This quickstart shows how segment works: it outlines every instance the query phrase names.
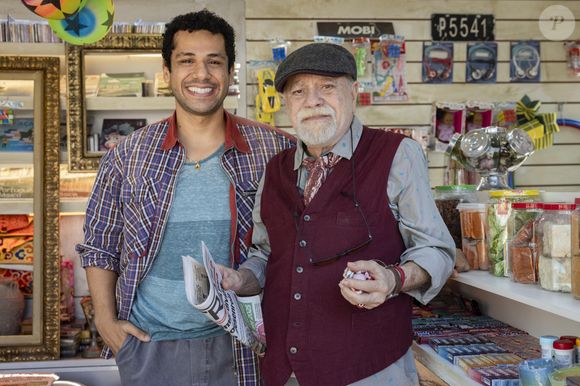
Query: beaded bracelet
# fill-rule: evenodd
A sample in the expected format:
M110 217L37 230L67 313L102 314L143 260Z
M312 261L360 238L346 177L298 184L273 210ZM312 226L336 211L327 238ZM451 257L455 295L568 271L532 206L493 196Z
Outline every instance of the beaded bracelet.
M405 279L405 273L403 269L398 265L388 265L384 262L380 260L373 260L381 266L387 270L391 271L393 273L395 280L395 286L392 292L388 295L385 300L387 300L396 296L400 293L403 287Z

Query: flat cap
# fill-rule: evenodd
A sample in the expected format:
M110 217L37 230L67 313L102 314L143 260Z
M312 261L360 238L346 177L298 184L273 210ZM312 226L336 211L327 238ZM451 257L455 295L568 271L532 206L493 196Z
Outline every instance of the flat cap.
M348 50L341 46L330 43L314 43L304 46L293 52L279 65L275 77L275 87L277 91L282 92L286 83L290 76L301 73L307 73L334 77L347 75L356 81L356 65L354 57Z

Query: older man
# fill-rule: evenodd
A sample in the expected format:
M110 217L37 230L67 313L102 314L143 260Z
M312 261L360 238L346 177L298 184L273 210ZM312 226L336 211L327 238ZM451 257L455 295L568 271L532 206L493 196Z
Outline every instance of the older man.
M270 160L258 193L254 211L253 256L262 256L267 263L263 308L268 347L263 363L263 373L266 385L296 384L292 372L300 385L417 385L418 381L412 353L411 296L426 304L438 293L453 269L455 251L453 241L439 215L431 195L425 158L418 144L402 136L364 127L355 115L357 89L355 60L345 48L330 44L310 44L295 51L280 65L275 78L276 89L283 93L290 118L299 139L297 148L283 151ZM227 271L225 286L237 290L245 281L233 271ZM344 268L360 273L349 279L342 279ZM258 274L257 281L263 284L264 278Z

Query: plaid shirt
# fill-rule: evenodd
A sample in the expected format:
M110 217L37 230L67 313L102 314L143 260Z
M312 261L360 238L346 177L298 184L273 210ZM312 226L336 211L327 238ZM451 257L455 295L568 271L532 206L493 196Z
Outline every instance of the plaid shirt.
M171 117L145 127L132 134L102 158L98 174L87 207L84 231L85 243L77 245L83 267L96 267L117 272L118 276L116 291L118 319L128 321L138 285L148 273L158 252L167 221L179 170L186 158L185 150L177 139L176 114ZM280 151L295 145L293 139L282 132L264 125L226 113L225 151L220 161L231 182L230 190L231 226L231 252L232 266L237 267L245 260L251 243L252 211L256 190L268 160ZM234 339L234 354L239 385L256 385L260 383L258 360L252 352ZM109 358L112 352L106 347L103 354Z

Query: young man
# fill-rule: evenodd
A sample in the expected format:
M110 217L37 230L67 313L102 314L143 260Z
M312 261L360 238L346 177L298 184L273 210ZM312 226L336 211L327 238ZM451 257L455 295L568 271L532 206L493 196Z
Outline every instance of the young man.
M247 261L252 223L251 213L257 186L268 160L278 152L293 145L289 138L269 127L234 116L224 111L223 103L232 82L235 57L234 31L226 21L207 10L178 16L167 25L163 40L163 75L175 95L176 109L172 117L137 130L103 157L86 213L85 241L77 247L86 270L89 287L94 304L96 327L107 345L106 356L114 352L123 385L250 385L259 384L256 359L249 349L243 348L219 327L197 311L186 301L181 256L189 254L201 260L200 241L205 241L217 261L229 267L236 267L244 261L246 269L239 270L240 277L252 276L253 258ZM248 292L259 291L259 286L247 287Z
M300 385L419 385L412 353L411 296L426 303L438 293L453 269L455 250L453 241L438 212L431 195L425 158L418 143L399 135L366 128L355 115L357 89L355 60L345 48L331 44L318 43L305 46L292 53L279 67L275 79L276 89L284 94L288 114L299 139L297 148L283 151L270 161L256 198L253 239L256 247L250 256L262 256L267 264L263 303L263 310L268 347L262 365L266 386L295 384L296 378ZM245 281L237 272L228 269L230 278L224 285L237 291ZM341 280L345 267L360 274L353 278ZM362 280L365 270L371 280Z

